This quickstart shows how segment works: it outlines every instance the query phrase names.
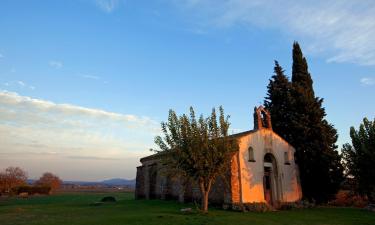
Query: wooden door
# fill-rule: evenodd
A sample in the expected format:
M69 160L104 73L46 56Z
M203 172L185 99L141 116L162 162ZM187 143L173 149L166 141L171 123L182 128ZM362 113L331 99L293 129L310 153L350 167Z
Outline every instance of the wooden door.
M265 199L268 204L272 205L272 197L271 176L271 172L265 170L267 169L265 167L264 182L264 195Z

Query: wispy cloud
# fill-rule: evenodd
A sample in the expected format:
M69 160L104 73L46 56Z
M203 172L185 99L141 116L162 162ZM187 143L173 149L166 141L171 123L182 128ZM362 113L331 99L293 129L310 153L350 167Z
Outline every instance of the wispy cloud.
M360 83L364 86L370 86L375 85L375 79L373 78L365 77L360 79Z
M69 156L67 157L71 159L86 160L120 160L120 158L112 158L100 157L84 156Z
M31 90L35 90L36 89L35 86L27 84L26 82L22 81L18 80L20 81L12 81L3 83L4 86L7 87L14 87L19 89L23 89L26 88Z
M76 115L78 118L78 123L80 117L84 117L94 119L106 120L110 121L115 122L119 125L126 126L130 128L134 128L140 126L153 126L158 123L154 121L147 117L141 117L129 114L124 114L116 113L98 109L89 108L68 104L59 104L49 101L27 97L28 96L21 96L14 92L2 91L0 93L0 102L9 106L27 108L32 111L37 112L39 116L42 113L53 113L54 116L63 117L67 117L62 121L66 123L68 118L74 120ZM31 123L36 122L31 120Z
M21 87L25 87L27 85L22 81L17 81L17 84L21 86Z
M4 55L0 53L0 59L5 57L4 56Z
M120 1L118 0L96 0L95 2L98 7L102 10L107 13L111 13L112 12L119 7L120 3Z
M170 0L176 5L183 10L199 29L220 28L225 28L240 25L256 26L266 28L279 30L290 37L293 40L303 40L305 46L316 54L321 54L327 58L327 62L349 62L364 65L375 65L375 1L370 0L356 1L349 0L335 1L327 1L323 0L311 1L285 0L276 0L272 1L254 0L250 1L244 0L182 0L180 1Z
M139 163L138 159L150 153L148 149L154 146L153 138L160 133L160 126L158 122L147 117L128 114L123 114L97 109L68 104L60 104L53 102L21 95L14 92L0 91L0 166L20 165L30 169L31 176L38 176L37 172L51 170L56 171L65 179L101 179L105 177L115 177L119 176L131 178L135 176L135 168ZM42 152L48 152L54 154L39 154ZM98 163L92 163L93 159Z
M95 80L99 80L101 78L99 76L84 74L80 76L82 77L82 78Z
M16 82L19 87L22 88L27 88L31 90L35 90L35 87L32 85L30 85L23 81L18 81Z
M61 69L63 66L63 62L54 60L51 60L49 63L50 66L56 69Z

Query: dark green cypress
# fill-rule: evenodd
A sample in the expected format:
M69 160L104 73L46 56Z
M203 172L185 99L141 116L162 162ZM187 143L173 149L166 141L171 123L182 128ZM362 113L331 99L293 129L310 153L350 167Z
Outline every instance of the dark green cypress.
M284 71L277 61L275 61L274 74L269 81L267 88L267 97L265 98L264 105L267 110L271 113L272 119L272 124L273 130L286 140L291 138L287 136L291 133L289 132L291 121L290 109L292 106L292 102L291 91L292 85L288 78L284 73Z
M296 159L300 169L302 189L305 197L311 200L313 199L319 202L324 202L332 198L337 191L342 180L343 172L340 155L337 151L337 147L336 142L338 137L336 129L325 118L326 114L322 104L324 99L316 97L313 88L313 82L310 74L308 71L308 67L306 59L303 55L299 45L296 41L293 46L292 89L292 96L293 100L292 115L291 143L296 149Z
M343 170L340 156L337 151L336 141L338 136L335 128L325 118L326 115L325 110L322 106L323 99L314 96L313 81L309 72L307 62L298 43L296 41L293 45L293 56L292 79L291 83L285 81L286 75L274 76L270 82L268 89L268 95L265 102L266 107L271 111L273 124L278 128L274 130L296 148L296 153L295 158L300 170L301 183L304 197L310 200L315 200L319 202L325 202L334 196L338 189L343 177ZM285 100L283 103L277 96L283 96ZM275 73L281 73L275 67ZM278 87L275 87L276 83ZM282 94L277 92L283 92Z
M294 42L293 47L293 56L292 77L292 81L294 85L298 85L306 90L306 94L310 94L310 97L314 97L313 84L313 82L311 76L308 71L308 67L306 59L303 55L303 54L299 45L297 42Z

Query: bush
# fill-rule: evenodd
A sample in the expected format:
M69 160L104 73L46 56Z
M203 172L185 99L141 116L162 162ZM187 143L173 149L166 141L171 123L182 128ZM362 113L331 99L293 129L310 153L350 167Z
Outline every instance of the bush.
M235 211L240 211L245 212L246 210L246 209L243 204L239 203L233 203L230 208Z
M52 187L46 186L33 186L23 185L25 186L20 186L13 189L13 193L17 194L18 196L21 193L28 193L30 195L39 194L43 194L47 195L50 194L51 188Z
M278 208L280 210L284 210L301 209L311 208L315 207L315 203L310 202L306 200L301 200L301 201L286 203L281 203Z
M350 191L346 191L340 190L336 195L335 200L331 201L329 204L329 205L342 207L354 207L363 208L368 205L368 199L365 197L363 197Z
M101 202L116 202L116 201L115 197L111 196L107 196L103 198L102 198Z
M223 205L223 209L227 210L230 209L234 211L249 212L264 212L271 211L273 210L272 206L269 205L265 203L244 203L246 204L238 203L234 203L232 204L225 204Z
M271 211L273 210L272 206L269 205L265 203L246 203L244 204L246 211L255 212L264 212Z
M308 201L302 200L301 201L288 203L277 203L276 205L272 206L266 203L255 203L257 202L249 203L242 204L240 203L226 204L222 205L224 210L229 210L245 212L263 212L274 211L275 209L282 210L302 209L311 208L315 207L315 203L312 203Z

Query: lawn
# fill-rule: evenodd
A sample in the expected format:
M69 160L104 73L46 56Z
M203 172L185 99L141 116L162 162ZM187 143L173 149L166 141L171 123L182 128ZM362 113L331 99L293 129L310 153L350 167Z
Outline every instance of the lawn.
M80 224L101 225L120 225L143 224L168 225L191 224L208 225L233 224L237 225L246 224L250 224L255 225L259 224L266 225L283 224L287 225L300 224L343 225L349 224L358 225L375 225L375 213L364 211L359 209L343 208L321 208L263 213L244 213L212 209L206 216L198 213L187 215L180 213L180 208L191 207L191 205L185 205L170 201L164 201L154 200L150 201L142 200L134 200L133 193L70 193L50 196L45 196L35 197L28 199L21 199L15 198L4 200L0 200L0 225L36 224L41 225L53 224L76 225ZM115 204L109 204L98 206L92 206L89 204L98 201L103 197L109 195L115 196L119 201Z

